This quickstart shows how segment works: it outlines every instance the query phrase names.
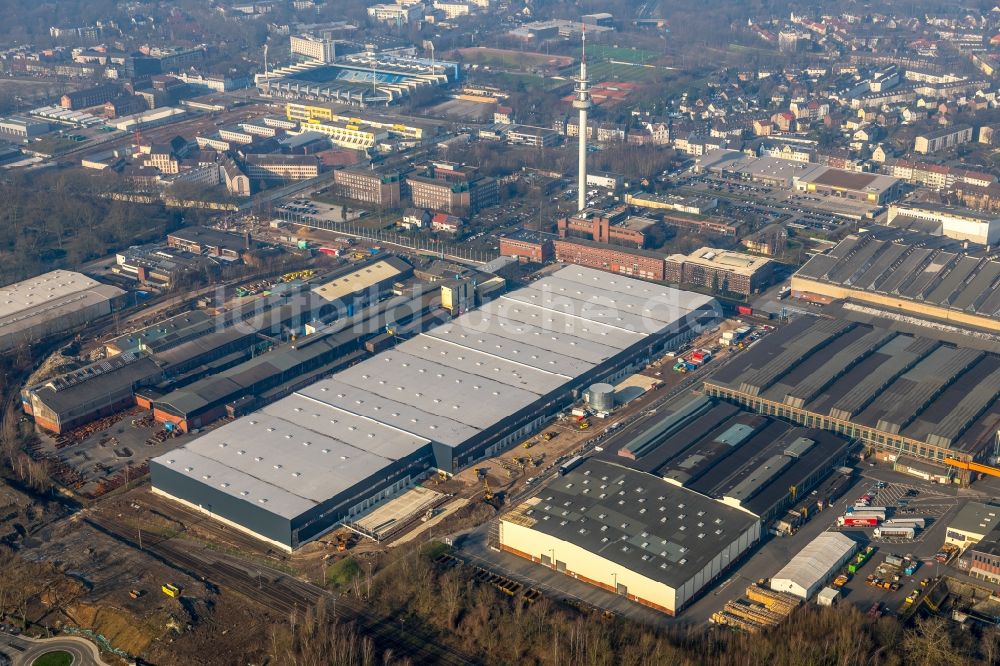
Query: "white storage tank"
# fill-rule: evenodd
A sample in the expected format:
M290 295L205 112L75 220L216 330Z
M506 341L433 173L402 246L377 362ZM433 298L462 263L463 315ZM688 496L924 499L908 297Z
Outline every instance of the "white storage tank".
M615 390L612 385L605 383L595 383L589 387L586 394L586 398L592 411L609 413L613 410L615 402L614 398Z

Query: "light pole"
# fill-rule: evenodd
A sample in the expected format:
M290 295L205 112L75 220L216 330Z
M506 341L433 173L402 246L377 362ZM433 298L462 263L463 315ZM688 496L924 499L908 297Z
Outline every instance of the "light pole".
M554 548L550 548L551 560L551 567L556 570L556 562L554 554Z
M612 573L613 579L613 586L614 592L616 595L618 591L617 580L617 574L618 573L614 572Z

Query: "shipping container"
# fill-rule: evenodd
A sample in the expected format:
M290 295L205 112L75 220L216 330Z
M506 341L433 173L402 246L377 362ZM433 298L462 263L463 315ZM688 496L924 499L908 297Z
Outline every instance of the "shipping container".
M885 527L913 527L917 529L925 529L925 518L893 518L893 519L885 522Z
M861 517L857 518L853 517L842 517L838 517L838 526L861 527L873 527L878 525L879 519L875 517Z
M560 476L564 476L584 462L584 456L575 456L559 466L558 471Z
M880 511L856 511L854 512L847 512L844 517L851 518L875 518L883 522L886 518L885 513Z

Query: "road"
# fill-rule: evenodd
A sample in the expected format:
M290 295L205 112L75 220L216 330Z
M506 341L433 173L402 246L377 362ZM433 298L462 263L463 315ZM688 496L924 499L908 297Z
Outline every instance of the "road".
M73 656L72 666L108 666L100 657L99 651L94 644L83 638L67 636L41 640L36 640L4 633L0 633L0 650L11 658L13 666L30 666L34 660L46 653L54 651L64 651Z

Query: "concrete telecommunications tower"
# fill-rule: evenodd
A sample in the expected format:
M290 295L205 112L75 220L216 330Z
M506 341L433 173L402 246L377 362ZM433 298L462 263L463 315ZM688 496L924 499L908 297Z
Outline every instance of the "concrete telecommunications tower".
M587 112L591 106L586 69L586 60L585 41L586 37L585 26L583 26L582 35L582 52L580 74L577 80L578 86L576 91L578 96L573 102L573 107L579 110L579 130L578 183L578 211L582 211L586 206L587 169L586 170L587 148Z

